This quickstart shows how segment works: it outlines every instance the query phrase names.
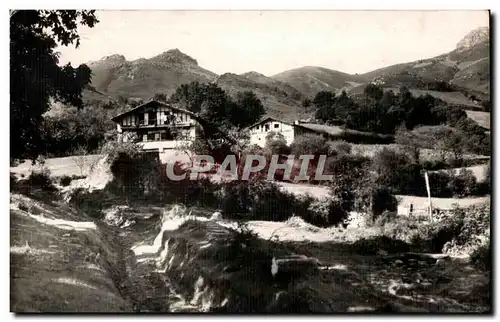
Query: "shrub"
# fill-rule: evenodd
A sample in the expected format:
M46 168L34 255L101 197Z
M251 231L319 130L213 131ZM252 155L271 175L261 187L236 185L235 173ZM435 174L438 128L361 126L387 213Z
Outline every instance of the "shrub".
M303 134L296 137L291 145L291 151L295 156L302 155L328 155L328 145L326 144L326 140L323 136L314 134Z
M491 270L492 264L491 251L491 247L488 243L488 245L483 245L476 249L470 256L471 263L479 269L487 271Z
M50 177L50 171L48 168L42 167L42 169L37 171L33 171L26 180L23 180L23 184L30 186L31 189L38 188L45 191L52 192L57 191L57 189L54 185Z
M373 217L375 219L381 215L386 211L391 212L397 212L397 208L398 202L395 196L391 194L388 188L384 187L376 187L372 193L372 204L371 208Z
M333 174L333 179L330 184L330 194L335 209L342 209L343 214L346 218L349 212L355 210L359 210L363 211L368 209L370 202L369 198L367 194L366 188L372 186L372 176L368 170L369 160L365 157L357 155L342 155L330 159L328 165L329 173Z
M453 193L454 193L452 185L450 184L451 180L450 174L444 171L439 171L437 172L429 172L428 175L429 178L431 195L435 197L449 198L453 197Z
M412 244L420 245L432 252L441 253L445 244L453 239L460 234L461 231L464 224L464 214L458 211L455 216L448 217L439 222L432 223L418 226L417 232L412 239Z
M234 218L243 218L249 220L259 220L284 221L293 215L297 204L297 200L292 194L284 192L274 183L260 180L252 180L250 181L233 181L223 185L222 209L225 215Z
M315 200L309 203L309 205L307 209L307 213L302 214L302 218L307 222L316 226L321 227L328 227L343 224L348 217L349 213L342 208L341 202L337 199L332 199L328 200Z
M398 239L387 237L389 236L378 236L370 238L363 238L355 242L352 246L354 251L359 254L366 255L373 255L377 254L380 250L384 250L390 253L399 253L408 252L410 249L410 245L403 241Z
M82 175L74 175L72 176L65 175L58 177L58 181L61 186L65 187L70 185L72 180L84 179L88 176Z
M328 142L328 155L332 155L337 156L335 155L350 154L352 151L352 145L347 142L343 140L335 140L337 141L332 141Z
M472 171L465 168L461 168L457 176L453 173L450 177L450 181L449 185L450 185L453 192L453 196L459 198L476 194L477 190L478 190L477 181Z
M492 190L491 181L491 162L488 162L487 166L484 170L484 179L483 181L478 183L478 187L477 189L478 194L482 194L482 195L486 194L490 194Z
M69 176L65 175L60 178L60 184L65 187L70 185L70 184L72 180L73 179Z
M290 153L290 149L287 145L286 139L285 138L282 133L277 133L270 131L266 136L266 148L273 154L288 154Z
M424 179L421 173L421 166L411 161L409 157L403 154L387 148L384 148L373 155L372 169L376 174L376 182L381 186L387 187L394 194L425 195L425 184Z
M114 185L127 195L141 195L145 193L153 193L157 192L159 173L160 169L157 154L143 153L129 153L121 151L114 155L113 157L110 168L114 178Z
M110 196L108 190L97 190L90 193L86 189L82 188L78 188L72 192L70 197L69 202L78 209L84 212L93 218L98 219L102 219L104 215L103 210L105 207L105 202L109 200Z

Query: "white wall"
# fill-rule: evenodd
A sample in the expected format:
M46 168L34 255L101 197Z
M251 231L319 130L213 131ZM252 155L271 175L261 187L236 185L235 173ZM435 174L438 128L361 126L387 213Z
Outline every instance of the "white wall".
M190 141L189 141L170 140L172 141L156 141L140 142L137 144L141 145L144 150L148 150L157 149L159 152L163 152L163 150L168 149L176 149L186 145L190 143Z
M266 143L266 137L269 132L281 133L285 138L288 146L292 143L294 139L294 126L280 122L278 121L270 120L250 128L250 144L255 144L264 147Z

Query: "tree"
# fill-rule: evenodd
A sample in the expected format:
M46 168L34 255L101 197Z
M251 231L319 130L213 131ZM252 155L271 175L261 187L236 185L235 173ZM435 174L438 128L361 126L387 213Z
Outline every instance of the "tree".
M383 97L384 93L383 89L379 86L371 83L367 85L364 90L364 94L368 97L373 99L376 101L378 101Z
M78 33L78 24L93 27L98 21L93 10L20 10L11 16L10 23L10 107L11 113L10 132L11 158L36 158L42 146L40 131L42 116L49 108L50 99L82 108L83 104L81 95L82 91L91 81L91 70L85 64L75 68L68 64L64 66L59 66L58 54L55 49L59 43L65 46L73 44L78 48L80 39Z
M312 103L318 108L328 107L332 106L335 100L335 93L328 91L319 91L314 98Z
M303 99L301 104L305 111L307 112L309 107L312 105L312 101L308 98L305 98Z
M303 134L296 137L291 145L291 149L293 154L297 156L302 155L313 155L318 156L323 155L327 155L329 151L329 147L326 142L326 140L323 136L315 134L311 134L307 133L308 134Z
M460 166L463 160L463 156L466 145L467 138L461 132L454 130L449 133L449 135L444 138L443 144L443 148L448 151L451 151L453 155L453 162L456 166Z
M249 91L239 92L236 97L236 103L235 110L233 110L231 116L231 123L237 127L242 128L246 127L255 123L265 114L265 110L260 100L253 92Z
M333 106L334 114L333 116L337 117L345 121L348 117L349 113L353 110L357 108L356 104L352 98L348 96L345 90L336 98L336 99Z
M282 133L278 132L276 132L270 131L266 136L266 148L274 154L286 154L290 152L290 150L288 146L285 138Z
M74 155L72 158L73 162L77 165L80 171L80 175L84 176L83 175L83 171L85 167L87 159L87 149L80 145L74 150Z
M335 102L335 94L332 92L326 91L322 91L317 93L313 100L313 104L317 109L315 117L321 121L326 122L331 119L335 118L335 111L333 106Z
M405 154L401 154L396 151L387 148L383 148L374 155L372 163L372 169L376 174L376 183L382 187L386 187L389 188L391 193L396 194L421 194L423 178L420 173L421 167L417 164L413 163L409 157Z
M167 100L167 95L164 93L159 92L155 94L152 99L157 101L166 102Z
M420 162L420 156L421 146L420 141L417 135L413 132L409 131L403 126L396 130L395 137L395 143L408 152L413 162L418 163Z
M172 103L176 103L180 104L182 108L197 113L201 111L201 107L203 102L207 99L207 92L208 88L207 85L196 82L192 82L188 84L183 84L178 87L175 92L171 95L170 100Z
M203 141L202 146L213 154L214 158L223 157L225 154L236 151L241 151L241 142L245 142L244 137L248 136L244 130L248 126L258 121L265 112L264 108L261 102L254 93L248 91L237 94L235 101L222 89L215 84L202 84L198 82L191 82L193 83L181 85L171 96L170 101L179 104L184 108L197 114L204 122L199 141Z

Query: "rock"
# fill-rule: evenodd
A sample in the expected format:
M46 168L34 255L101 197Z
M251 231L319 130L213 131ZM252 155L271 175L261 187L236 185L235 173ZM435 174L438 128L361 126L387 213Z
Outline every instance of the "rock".
M221 212L217 211L215 212L214 212L210 218L210 220L222 220L222 216Z
M352 307L348 307L347 312L372 312L376 311L375 308L367 306L354 306Z
M411 279L408 277L402 277L402 279L403 283L410 284L412 283L412 279ZM417 278L417 282L418 284L418 280Z
M396 260L395 259L394 264L398 265L402 265L403 263L403 261L401 260Z
M314 271L319 270L319 263L318 259L305 256L302 255L298 256L293 256L293 255L289 257L276 259L275 257L272 258L271 265L271 272L274 277L278 275L283 276L296 276L305 275Z
M442 258L440 258L436 260L436 265L439 266L444 266L446 264L446 260Z
M379 251L377 253L378 255L383 256L387 256L388 254L388 252L387 251L383 249L379 249Z

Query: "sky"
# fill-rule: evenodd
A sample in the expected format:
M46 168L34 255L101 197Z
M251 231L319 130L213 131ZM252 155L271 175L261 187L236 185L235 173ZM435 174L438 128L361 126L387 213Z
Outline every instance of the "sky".
M197 60L199 65L218 74L229 72L238 74L250 71L256 71L269 76L291 69L306 66L319 66L352 74L363 73L385 66L432 57L453 50L458 42L470 31L479 27L489 25L488 11L145 11L114 11L97 11L96 15L100 21L94 28L80 27L81 43L79 48L69 47L59 47L61 65L70 62L74 65L100 59L113 54L121 54L128 60L152 57L168 50L176 48Z

